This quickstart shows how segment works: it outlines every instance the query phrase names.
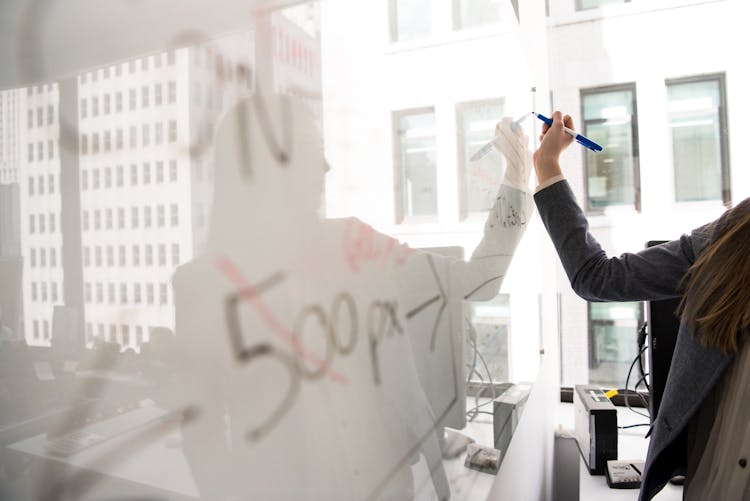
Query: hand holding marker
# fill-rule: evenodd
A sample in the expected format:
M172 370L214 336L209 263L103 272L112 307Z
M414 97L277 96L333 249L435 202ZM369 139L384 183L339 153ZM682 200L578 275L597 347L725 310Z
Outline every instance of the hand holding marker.
M585 147L595 152L599 152L603 150L601 146L595 142L567 127L564 127L565 132L572 136L575 140ZM495 137L470 157L470 161L474 162L479 160L482 158L492 149L494 141L498 137ZM553 123L552 119L535 112L531 112L528 114L524 115L513 123L512 128L515 130L529 114L534 115L549 126Z

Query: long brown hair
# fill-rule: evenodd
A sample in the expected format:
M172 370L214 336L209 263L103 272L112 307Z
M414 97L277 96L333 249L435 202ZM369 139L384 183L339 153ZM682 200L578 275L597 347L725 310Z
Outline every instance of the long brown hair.
M704 347L716 349L726 354L738 352L740 335L750 324L750 197L722 215L715 223L710 243L691 266L685 278L686 292L678 309L681 314L688 313L694 332Z

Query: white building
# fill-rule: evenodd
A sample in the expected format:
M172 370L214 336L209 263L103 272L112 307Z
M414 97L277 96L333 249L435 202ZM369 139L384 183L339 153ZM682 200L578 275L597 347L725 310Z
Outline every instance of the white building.
M491 137L493 124L504 115L518 117L534 106L542 113L560 109L574 117L578 130L604 143L605 151L597 156L574 144L563 158L564 169L580 201L591 218L592 230L610 254L641 250L648 240L672 239L719 216L727 204L750 195L750 183L739 152L745 132L746 89L750 75L736 48L748 7L740 1L558 0L546 2L546 17L540 2L395 0L390 2L331 0L323 3L324 97L328 156L333 167L328 184L328 215L357 215L416 247L461 245L470 253L478 239L487 204L502 177L502 167L467 162L467 156ZM642 304L588 304L573 294L545 234L535 217L506 279L493 315L510 330L509 379L533 379L541 323L552 307L559 317L541 324L560 336L563 385L592 381L624 386L627 369L636 354L636 333L645 316ZM540 125L525 124L534 142ZM490 356L505 356L501 348Z

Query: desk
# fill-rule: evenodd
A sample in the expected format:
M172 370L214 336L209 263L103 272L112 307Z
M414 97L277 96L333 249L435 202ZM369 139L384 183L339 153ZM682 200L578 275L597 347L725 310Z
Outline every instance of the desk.
M87 489L82 499L101 499L118 496L149 498L156 496L172 500L195 499L199 494L180 444L179 422L173 422L174 429L154 440L143 444L131 454L124 455L115 462L103 461L109 451L127 449L127 445L137 431L124 433L65 457L51 455L45 448L46 435L38 434L9 445L8 449L22 454L39 458L46 462L48 471L53 478L68 478L72 474L82 473L86 475ZM496 476L466 468L464 464L465 451L456 457L444 460L443 464L451 489L451 501L465 501L486 499ZM437 497L425 457L421 457L412 467L414 482L415 501L434 501ZM479 415L474 422L470 422L462 432L483 445L492 445L492 416ZM96 476L92 480L91 471Z
M637 499L639 491L635 489L611 489L607 484L605 475L590 475L582 458L579 453L579 472L580 500L585 501L603 500L610 501L625 500L632 501ZM618 459L636 459L645 460L649 441L644 437L649 427L645 426L620 430L618 436ZM560 403L558 410L559 422L563 429L572 431L574 427L574 408L572 403ZM617 407L618 426L625 426L647 422L648 418L640 416L625 407ZM653 499L657 501L682 501L682 487L668 484ZM643 412L642 408L635 409Z

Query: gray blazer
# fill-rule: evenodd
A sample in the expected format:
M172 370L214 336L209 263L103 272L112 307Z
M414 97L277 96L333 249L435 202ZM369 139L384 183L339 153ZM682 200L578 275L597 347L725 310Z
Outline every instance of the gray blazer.
M542 220L553 242L572 286L577 294L588 301L644 301L679 297L681 280L689 268L711 239L713 224L705 225L676 240L635 253L627 253L617 257L608 257L594 237L589 233L587 220L576 201L569 184L563 180L538 192L534 197ZM651 437L639 499L647 500L654 496L674 474L685 474L687 461L686 444L688 422L724 372L731 358L717 351L704 349L694 337L688 324L681 320L678 337L660 408L649 433Z

